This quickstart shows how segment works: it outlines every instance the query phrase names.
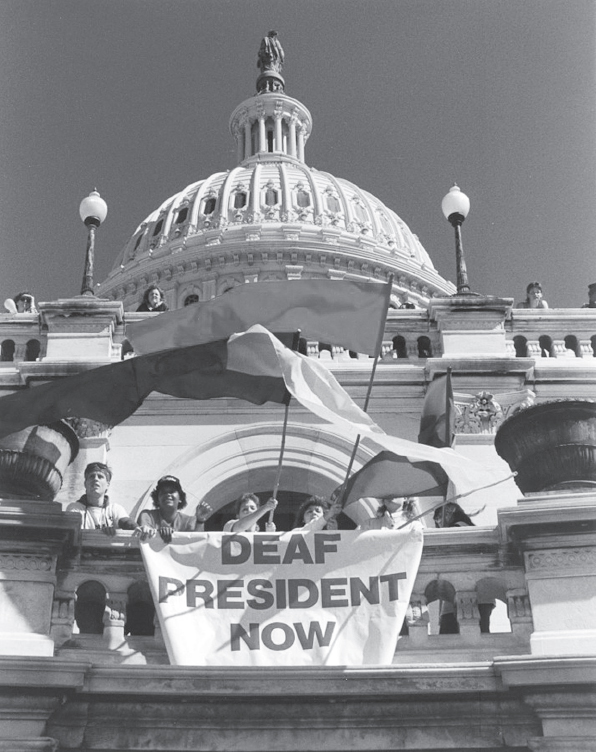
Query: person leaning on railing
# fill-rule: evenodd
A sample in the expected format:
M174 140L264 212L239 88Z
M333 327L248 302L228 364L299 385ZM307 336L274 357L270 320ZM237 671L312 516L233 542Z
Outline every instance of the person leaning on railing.
M151 493L154 509L150 510L143 510L138 517L136 533L144 540L154 537L159 533L164 542L171 543L173 532L192 532L204 530L204 523L214 510L205 502L200 502L194 516L183 514L180 510L187 506L186 495L178 478L171 475L166 475L159 479L155 488Z

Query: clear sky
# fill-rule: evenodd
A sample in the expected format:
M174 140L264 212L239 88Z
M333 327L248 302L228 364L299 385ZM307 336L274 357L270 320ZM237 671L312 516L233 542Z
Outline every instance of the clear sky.
M286 93L302 101L313 114L313 131L306 148L306 163L368 189L398 214L419 237L442 277L455 279L454 233L440 211L441 199L455 180L471 199L471 210L462 230L471 288L478 292L524 299L526 282L541 280L550 307L574 307L587 301L587 284L596 281L596 2L590 0L44 0L0 0L0 301L28 287L39 301L74 296L80 291L87 233L77 213L80 200L96 186L109 205L108 216L97 235L96 282L104 278L135 227L167 198L189 184L235 165L235 145L227 126L233 108L254 93L259 42L269 29L276 29L285 51Z

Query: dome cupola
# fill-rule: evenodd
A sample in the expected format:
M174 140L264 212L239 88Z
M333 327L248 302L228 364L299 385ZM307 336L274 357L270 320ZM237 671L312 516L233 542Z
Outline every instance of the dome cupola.
M373 195L351 183L305 164L305 146L312 129L312 116L303 104L287 95L281 72L285 56L275 31L270 31L261 43L258 56L257 94L241 103L230 116L230 130L237 143L237 166L193 183L165 201L140 224L124 248L97 294L124 301L126 310L135 310L150 283L163 288L170 309L209 299L238 284L275 279L323 278L340 279L385 279L394 274L394 300L425 307L430 297L454 293L454 286L440 277L418 238L397 215Z

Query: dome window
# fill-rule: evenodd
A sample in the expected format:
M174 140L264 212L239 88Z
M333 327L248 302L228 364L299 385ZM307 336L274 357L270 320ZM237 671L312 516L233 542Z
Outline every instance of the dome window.
M278 191L271 186L266 189L265 194L265 204L268 206L275 206L278 202Z
M235 194L233 203L234 209L240 209L246 206L247 202L247 196L246 192L240 191Z
M215 197L211 197L206 199L203 210L204 215L210 215L215 211L216 201Z
M199 302L199 298L198 294L190 294L184 299L183 306L185 307L189 305L194 304Z
M359 222L367 222L368 218L364 207L358 200L353 202L354 211L355 215Z
M141 233L137 238L137 239L134 246L134 251L137 251L144 235L144 233Z
M158 221L153 230L152 237L155 237L161 233L163 226L164 222L163 218Z
M340 203L337 197L331 194L326 194L325 199L326 204L329 211L335 213L339 213L341 209Z
M181 224L186 221L186 220L188 216L188 210L189 212L188 206L185 206L178 211L175 222L177 224Z
M301 208L305 208L309 207L311 202L310 199L310 194L306 191L302 189L297 191L296 198L297 206Z

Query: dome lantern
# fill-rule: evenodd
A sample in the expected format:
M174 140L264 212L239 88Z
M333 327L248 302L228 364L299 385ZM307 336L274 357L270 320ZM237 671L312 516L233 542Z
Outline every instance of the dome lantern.
M255 158L260 161L293 159L304 163L304 148L311 131L312 119L308 109L301 103L285 94L285 82L281 74L284 58L284 53L275 31L270 31L262 40L258 55L257 65L261 71L256 82L257 94L239 105L232 114L230 121L230 129L237 143L238 162L242 163L248 159Z

